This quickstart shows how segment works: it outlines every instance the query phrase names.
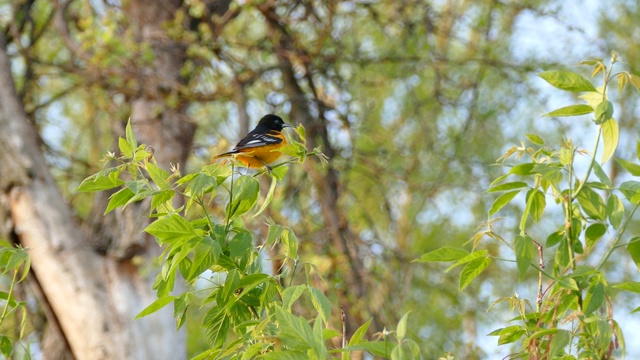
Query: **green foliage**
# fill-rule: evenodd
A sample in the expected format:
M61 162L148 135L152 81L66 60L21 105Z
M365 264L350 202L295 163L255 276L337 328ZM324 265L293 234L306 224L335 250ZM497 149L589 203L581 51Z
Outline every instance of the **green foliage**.
M461 271L459 289L463 289L486 269L492 259L498 259L495 247L476 249L483 239L496 240L512 249L519 280L528 284L533 269L537 274L535 307L531 301L514 296L496 300L491 307L506 301L517 316L511 321L516 323L493 331L489 335L498 337L498 345L514 345L513 357L536 358L610 358L619 346L624 353L624 340L613 314L613 289L640 294L640 287L636 281L610 286L608 279L613 275L604 271L607 261L614 252L626 251L637 265L640 258L640 241L628 234L627 227L640 203L640 182L633 180L626 181L617 186L602 168L613 155L618 145L619 133L618 124L613 117L614 108L607 91L613 81L617 81L620 92L635 77L625 72L612 75L612 68L618 59L615 53L609 66L598 60L583 63L594 68L593 76L601 75L603 86L597 87L586 77L570 71L545 71L539 76L560 90L584 93L580 97L588 103L571 105L546 113L545 117L566 117L593 114L593 124L597 131L595 147L591 152L580 150L568 138L555 149L537 135L527 134L528 143L510 148L498 161L509 168L507 173L497 178L489 187L488 193L502 193L494 202L489 211L489 220L484 228L471 238L475 250L469 254L465 249L441 248L423 255L419 262L456 261L447 271L461 264L466 264ZM496 229L496 214L512 203L521 203L518 230L515 234L500 234ZM562 217L559 229L549 234L544 245L529 235L539 232L537 222L556 220L560 213ZM615 159L632 177L640 177L640 164L623 159ZM587 156L587 166L576 166L578 157ZM514 157L521 160L511 165L507 160ZM602 145L602 158L598 161L596 155ZM551 254L551 260L544 259Z
M101 191L120 187L111 197L105 213L125 207L134 202L151 199L149 218L153 220L144 230L155 237L164 250L160 256L161 268L154 285L158 298L139 313L136 318L145 317L173 303L177 330L185 324L189 306L199 306L204 312L201 326L208 340L209 348L194 358L247 359L257 357L265 359L323 359L336 356L348 358L352 351L367 351L375 355L399 359L419 356L418 344L407 338L407 316L402 318L396 332L396 341L364 341L369 323L362 325L345 348L329 350L327 340L345 335L331 329L342 327L336 320L337 306L320 290L309 283L294 284L284 279L292 279L298 263L298 240L290 228L270 222L266 239L256 239L240 220L257 216L268 206L274 195L276 184L286 172L278 170L285 164L302 161L309 156L322 156L319 150L306 151L303 128L296 129L300 141L290 139L286 151L292 158L282 163L274 165L271 172L260 171L252 176L235 173L233 165L217 163L205 166L197 173L182 175L176 166L171 173L158 167L146 146L137 144L129 123L126 128L126 137L119 140L120 157L110 152L109 159L118 161L119 165L91 175L80 184L79 191ZM278 274L266 274L262 268L264 247L281 246L286 267ZM260 183L256 177L266 174L272 178L271 186L259 209ZM174 295L175 285L178 276L194 286L193 290ZM316 314L310 319L294 314L293 304L312 307L305 312ZM224 219L217 219L210 213L212 208L224 209ZM175 196L182 196L185 204L176 208L173 204ZM212 287L201 285L197 280L210 280Z
M24 280L28 274L30 267L30 257L25 249L18 247L14 247L4 241L0 241L0 276L10 275L9 287L8 291L0 290L0 301L1 307L0 324L0 353L7 359L13 358L17 346L25 346L20 343L24 338L27 323L27 305L25 301L18 301L15 296L15 286Z

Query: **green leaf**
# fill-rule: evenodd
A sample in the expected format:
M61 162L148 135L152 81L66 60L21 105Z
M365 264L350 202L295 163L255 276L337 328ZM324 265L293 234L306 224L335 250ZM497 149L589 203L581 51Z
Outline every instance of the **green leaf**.
M600 238L606 233L607 228L604 224L596 223L591 225L587 228L585 232L586 244L588 250L591 250Z
M463 291L466 286L467 286L488 267L491 261L488 257L478 259L474 260L465 265L460 275L459 282L459 291Z
M627 251L638 268L640 271L640 237L635 237L628 243L627 247Z
M363 339L366 334L371 323L373 319L372 317L371 319L362 325L355 331L348 344L349 346L356 345L364 341L363 340Z
M575 279L567 277L562 277L557 280L558 285L566 289L568 289L574 291L580 291L579 287Z
M131 125L131 120L129 119L126 126L125 131L126 140L129 145L130 145L131 149L137 149L138 145Z
M517 236L515 239L515 245L516 261L519 272L519 278L523 279L526 272L530 267L532 261L536 251L536 249L531 238L528 236Z
M609 189L612 185L611 181L600 165L597 161L593 161L593 168L594 172L600 181L604 184L605 184Z
M176 214L171 214L173 215L158 219L149 225L144 231L156 237L160 244L181 242L190 240L198 236L193 227L187 220Z
M233 184L232 197L231 201L228 207L227 215L230 221L247 212L256 204L259 191L259 183L257 179L251 176L245 176L241 176L234 180Z
M510 169L509 174L525 176L531 175L535 165L537 165L533 163L522 163L514 166Z
M247 231L240 231L229 241L229 256L232 258L236 258L245 256L250 254L253 248L253 240L250 233Z
M530 210L530 214L534 221L537 223L541 218L546 206L546 200L544 194L539 190L533 191L532 195Z
M480 251L475 251L459 259L452 265L448 267L445 271L446 272L447 272L456 267L460 265L468 263L477 259L486 257L489 251L485 250L478 250Z
M451 261L458 260L468 255L470 253L465 250L460 248L448 247L443 247L424 254L418 259L413 261L420 262L446 262Z
M129 202L135 195L133 191L126 187L111 195L109 199L110 199L108 204L103 215L105 215L117 208L123 206Z
M614 194L610 194L607 203L607 208L606 210L609 221L613 227L616 231L620 226L624 217L625 211L624 206L621 200Z
M596 281L589 285L584 301L584 306L583 313L587 316L600 308L604 302L605 298L605 289L603 283L599 281L598 277L595 277Z
M118 178L120 171L118 168L114 167L105 172L104 170L97 174L87 177L79 186L77 190L81 192L93 192L111 189L122 185L125 182Z
M197 196L201 196L205 194L213 192L216 182L215 178L207 174L203 173L198 173L192 178L188 182L189 189L190 189L192 194Z
M164 296L166 297L161 297L157 299L151 304L141 311L134 319L138 319L151 314L159 310L170 303L174 301L176 298L175 296Z
M522 326L517 325L513 325L505 328L498 329L487 335L492 336L499 336L498 345L502 345L512 343L518 341L522 336L526 334L526 330L522 328Z
M613 105L609 100L604 100L596 107L595 112L595 123L599 125L602 124L611 119L614 111Z
M616 159L616 161L626 169L631 175L636 176L640 176L640 165L627 161L623 159Z
M403 315L403 316L398 323L396 331L396 334L399 342L403 342L402 341L406 335L407 325L408 318L409 312L408 312Z
M508 191L518 189L524 188L528 186L527 183L523 182L510 182L491 187L487 192L491 193L494 192Z
M566 166L570 166L573 160L573 150L565 147L562 147L560 150L559 158L561 165Z
M550 234L547 238L546 243L546 247L552 247L556 245L562 241L565 235L564 230L560 230Z
M206 328L206 335L212 347L221 347L225 341L230 327L230 317L225 308L223 307L214 307L208 311L203 321L203 324Z
M130 159L133 158L133 149L129 143L123 138L119 138L118 141L119 149L123 156Z
M187 276L185 280L189 282L193 280L217 262L222 250L218 242L214 240L209 236L205 236L200 241L194 250L195 255Z
M619 186L619 190L632 205L637 205L640 201L640 182L634 181L626 181Z
M350 346L341 350L348 351L366 351L372 354L372 355L381 357L386 359L390 357L390 353L392 352L396 345L396 344L386 341L363 341L356 345Z
M151 209L152 211L156 209L160 206L172 200L175 195L175 191L173 190L168 189L159 192L154 195L153 196L151 202Z
M270 187L268 192L263 203L257 212L251 216L252 219L256 217L262 213L267 207L272 200L273 196L275 192L277 181L276 177L272 176L271 179L272 179Z
M292 304L303 294L306 289L307 291L307 285L297 285L295 286L291 286L286 288L282 293L282 299L283 305L286 310L290 311Z
M629 81L636 89L636 90L640 91L640 77L637 76L633 74L629 74Z
M606 206L602 197L588 186L584 186L580 192L577 199L579 203L584 211L589 217L597 219L603 221L606 219Z
M11 354L13 349L13 345L10 338L6 336L2 335L0 335L0 351L4 356L7 359L11 359Z
M552 358L564 351L565 347L569 344L571 337L569 331L565 330L559 330L553 337L550 344L549 349L549 358Z
M595 110L590 106L585 104L579 104L577 105L572 105L560 108L543 115L543 116L548 117L563 117L583 115L588 114Z
M323 339L321 337L316 339L312 330L308 322L304 318L296 316L288 312L281 307L276 307L275 312L275 317L280 327L279 337L284 344L288 346L293 350L303 351L312 350L319 357L326 350Z
M535 134L525 134L525 135L529 141L535 144L540 145L544 145L544 142L542 138Z
M315 309L319 314L325 324L329 324L331 313L331 304L328 299L321 291L316 288L312 286L308 286L309 293L311 297L312 303Z
M160 190L164 190L169 188L169 183L167 180L170 175L167 171L150 162L146 162L145 165L146 170L153 182L157 185Z
M619 139L619 131L618 124L615 119L611 118L600 126L602 126L602 134L604 147L603 150L601 162L601 165L603 165L612 157L615 152L618 145Z
M570 91L578 91L583 92L587 91L594 92L597 90L590 81L580 74L574 72L561 70L555 70L551 71L546 71L539 74L539 76L553 86L560 89Z
M489 216L492 216L500 210L512 200L520 191L516 190L517 191L513 191L505 193L498 197L493 203L491 208L489 212Z
M298 249L298 241L296 236L294 232L289 228L285 227L281 237L282 244L284 245L285 255L293 259L297 259Z
M633 281L631 282L627 282L616 285L613 286L613 288L636 293L640 293L640 282L637 282Z

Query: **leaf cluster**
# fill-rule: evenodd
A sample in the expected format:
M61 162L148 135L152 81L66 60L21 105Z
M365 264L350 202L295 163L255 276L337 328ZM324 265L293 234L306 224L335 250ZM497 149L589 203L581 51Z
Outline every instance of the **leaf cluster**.
M365 340L371 321L362 325L347 343L346 334L336 331L335 314L337 306L321 291L308 282L314 276L320 277L313 264L304 264L306 282L292 285L293 275L299 264L297 237L290 228L269 222L266 239L259 239L245 226L243 221L257 216L266 208L273 197L277 183L283 181L289 163L301 162L310 156L323 157L319 149L307 152L303 126L296 129L298 140L289 138L289 144L281 150L292 158L253 175L243 174L235 170L235 164L216 163L205 166L197 173L182 175L177 165L169 172L159 167L153 157L153 150L136 142L131 125L126 126L126 137L119 140L120 155L108 154L107 159L119 163L86 178L79 186L78 191L92 192L118 189L110 198L105 214L143 200L150 201L149 218L153 221L143 230L155 237L163 251L160 257L161 267L153 286L157 293L157 299L138 314L137 318L144 317L172 304L177 329L184 326L190 306L198 306L206 312L201 324L210 347L193 359L249 359L253 358L276 359L323 359L337 355L348 360L351 352L367 351L375 355L400 359L420 356L416 342L406 338L407 316L399 323L393 342L386 332L380 341ZM284 266L279 274L268 274L262 268L265 249L280 248ZM256 177L267 174L272 178L271 185L260 205L260 183ZM307 318L293 313L294 306L300 308L310 303L315 317ZM193 290L174 295L179 277L194 286ZM327 345L330 339L343 337L343 347L332 349ZM213 206L223 210L224 219L215 219L210 210ZM177 198L183 199L181 206L174 207Z
M640 182L631 179L618 185L602 168L612 158L618 145L619 131L608 89L612 81L617 81L620 92L628 83L640 90L637 76L625 72L611 74L618 57L614 52L609 67L600 60L586 61L580 64L593 67L592 77L602 76L602 86L596 87L593 81L575 72L563 70L545 71L539 76L555 88L579 94L584 103L566 106L548 113L545 117L562 117L590 115L597 132L594 149L589 151L579 149L567 138L558 146L548 145L539 135L527 134L527 140L508 149L498 162L509 170L492 182L487 190L489 194L499 194L488 211L489 219L483 228L470 239L474 251L449 247L441 248L424 254L417 262L454 262L447 271L463 264L458 288L462 290L498 258L487 249L479 249L483 240L496 241L512 251L518 278L527 283L533 269L537 276L535 301L514 295L497 299L491 306L506 302L516 314L508 326L497 329L488 335L498 336L498 345L519 344L512 356L520 358L560 358L565 359L610 358L616 349L624 349L624 336L614 316L614 297L619 290L639 293L639 282L610 283L611 273L606 272L605 265L615 251L621 249L640 267L640 239L628 233L627 228L640 203ZM515 204L518 221L517 232L511 234L496 230L497 214L511 204ZM563 219L556 230L548 234L545 242L536 240L528 234L539 233L541 221L556 222L560 213ZM615 159L632 177L640 176L640 164L622 159ZM579 157L587 158L587 167L575 166ZM602 155L598 160L597 155L600 145ZM545 260L545 254L552 255L551 260ZM513 217L514 211L506 216Z

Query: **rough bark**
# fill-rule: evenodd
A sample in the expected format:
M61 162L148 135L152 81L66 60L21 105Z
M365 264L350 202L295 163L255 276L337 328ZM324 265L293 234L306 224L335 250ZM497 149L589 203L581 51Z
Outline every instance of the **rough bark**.
M52 337L43 339L44 353L59 358L96 359L180 359L186 357L184 333L175 333L175 323L170 309L166 309L146 318L134 321L134 316L155 299L149 278L144 277L129 260L106 257L95 251L72 214L48 169L37 131L27 116L13 85L4 37L0 39L0 139L0 174L1 234L28 248L32 261L33 279L42 290L41 302L51 309L48 319L60 326L48 326L47 331ZM69 344L69 348L49 352L46 344L54 344L61 339ZM139 227L135 237L141 237Z

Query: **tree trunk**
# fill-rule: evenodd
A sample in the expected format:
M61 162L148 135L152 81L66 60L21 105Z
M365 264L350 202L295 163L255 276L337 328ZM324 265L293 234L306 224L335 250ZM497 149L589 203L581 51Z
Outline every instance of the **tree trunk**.
M32 275L42 291L43 296L59 326L61 338L69 344L70 357L81 359L179 359L186 357L184 333L176 333L170 307L145 318L134 321L132 317L155 299L148 280L141 276L136 266L129 261L102 256L92 248L72 215L49 170L40 146L38 133L28 118L13 85L4 36L0 34L0 134L0 201L2 205L0 217L0 234L9 237L29 250L32 262Z

